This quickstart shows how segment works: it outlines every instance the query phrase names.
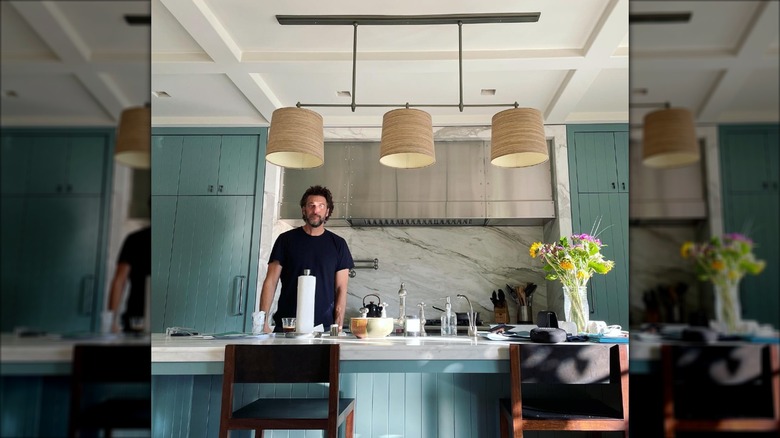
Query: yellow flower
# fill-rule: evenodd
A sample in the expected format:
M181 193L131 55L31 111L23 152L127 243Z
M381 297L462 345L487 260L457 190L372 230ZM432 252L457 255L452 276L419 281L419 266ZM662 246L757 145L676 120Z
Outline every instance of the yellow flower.
M570 270L574 269L574 266L572 262L568 260L564 260L560 262L560 267L565 270Z
M690 252L693 246L693 242L687 241L682 245L680 249L680 253L683 258L688 258L690 254Z
M577 270L576 277L579 279L585 279L589 278L589 277L586 271L580 270L578 272Z
M531 246L529 250L529 253L532 258L536 258L538 254L538 252L539 248L543 245L539 242L534 242Z
M712 269L719 271L723 270L725 268L725 264L723 261L719 260L713 260L711 264Z
M738 279L739 275L735 270L729 270L728 273L728 278L732 280Z

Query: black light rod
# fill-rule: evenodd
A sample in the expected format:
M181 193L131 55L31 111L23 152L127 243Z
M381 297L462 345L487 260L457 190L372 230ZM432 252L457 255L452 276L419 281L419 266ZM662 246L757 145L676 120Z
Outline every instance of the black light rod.
M471 107L518 107L518 103L501 104L406 104L408 103L400 104L354 104L354 107L359 108L363 107L366 108L373 107L371 108L392 107L398 108L415 107L436 107L445 108L447 107L460 108L461 106L466 108ZM315 104L297 103L295 107L344 107L349 108L353 107L353 104Z
M692 16L692 12L650 12L648 13L633 13L629 14L629 24L657 24L680 23L689 23Z
M278 23L282 25L352 25L356 24L361 25L427 25L456 24L460 23L467 24L514 23L539 22L540 12L530 12L528 13L500 13L466 14L420 15L330 15L323 16L307 15L276 15Z

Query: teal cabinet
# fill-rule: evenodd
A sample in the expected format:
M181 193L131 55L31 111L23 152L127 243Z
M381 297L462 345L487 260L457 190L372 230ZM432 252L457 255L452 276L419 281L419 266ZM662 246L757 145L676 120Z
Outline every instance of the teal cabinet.
M568 143L576 145L573 151L577 169L576 175L577 189L579 193L627 193L629 189L628 166L628 132L590 131L583 132L575 130L573 134L573 142Z
M12 130L2 138L3 186L1 225L3 242L0 269L2 276L2 331L12 331L16 328L25 327L57 333L94 331L99 327L98 315L102 305L105 259L106 228L110 191L107 186L110 175L112 132L105 130Z
M780 273L777 268L780 264L780 195L778 187L780 161L777 154L780 149L777 125L720 126L719 135L722 184L724 231L746 233L755 243L755 256L767 262L767 268L758 276L745 275L741 283L742 317L770 324L776 327L780 326L780 299L777 293L780 288Z
M258 136L254 135L154 135L152 153L153 168L153 195L251 195L255 193L258 143Z
M603 253L607 259L615 261L615 266L611 272L605 275L595 275L588 283L588 292L591 320L603 320L610 324L618 324L624 327L629 327L628 234L628 146L629 142L628 125L568 125L567 130L569 173L571 191L572 227L574 233L594 233L594 227L598 225L598 237L604 244Z
M151 326L153 332L164 332L167 327L177 326L194 328L203 333L250 330L257 290L257 259L262 208L262 192L266 130L212 130L158 129L153 131L152 154L152 292L151 304L152 314Z

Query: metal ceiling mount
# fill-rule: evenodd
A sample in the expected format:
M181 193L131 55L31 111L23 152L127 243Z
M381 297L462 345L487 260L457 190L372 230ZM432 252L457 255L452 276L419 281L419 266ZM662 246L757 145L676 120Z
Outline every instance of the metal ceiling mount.
M383 107L402 108L425 107L457 107L461 113L465 107L508 107L519 108L518 102L497 104L463 104L463 84L462 61L463 56L462 41L462 24L469 24L525 23L538 21L540 16L539 12L525 13L467 14L429 15L402 16L396 15L314 16L304 15L295 16L285 15L276 15L277 21L282 25L353 25L353 58L351 104L337 104L297 103L297 108L310 107L350 107L353 113L357 107ZM356 71L357 33L359 25L441 25L444 24L458 24L459 98L459 102L455 104L442 104L424 103L420 104L400 103L360 104L356 103Z

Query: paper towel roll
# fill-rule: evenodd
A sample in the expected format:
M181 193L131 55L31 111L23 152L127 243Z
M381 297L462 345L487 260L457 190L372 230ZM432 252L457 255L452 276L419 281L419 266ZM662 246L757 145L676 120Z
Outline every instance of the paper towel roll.
M311 272L307 269L304 274L298 277L297 298L296 323L296 333L312 333L314 326L314 313L316 277L308 274Z

